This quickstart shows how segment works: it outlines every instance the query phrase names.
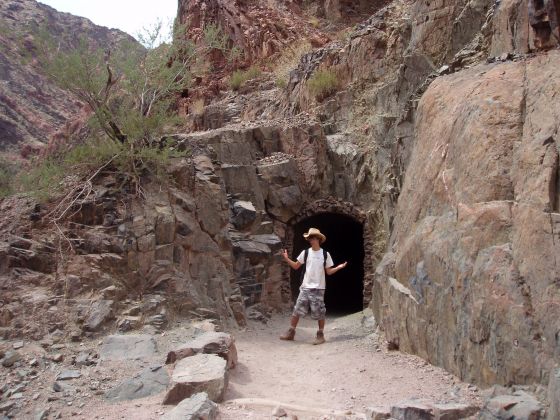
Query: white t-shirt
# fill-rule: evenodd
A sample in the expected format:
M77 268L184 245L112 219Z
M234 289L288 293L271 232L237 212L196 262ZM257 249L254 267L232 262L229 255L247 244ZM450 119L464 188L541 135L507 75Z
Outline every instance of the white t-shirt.
M304 278L301 287L307 289L325 289L325 267L328 268L334 265L333 261L329 253L327 252L326 266L324 263L323 249L319 249L318 251L314 251L310 248L309 248ZM305 251L302 251L296 260L302 264L305 263L304 259Z

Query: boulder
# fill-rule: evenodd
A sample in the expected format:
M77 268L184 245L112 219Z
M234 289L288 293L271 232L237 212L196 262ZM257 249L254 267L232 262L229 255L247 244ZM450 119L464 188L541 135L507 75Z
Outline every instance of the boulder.
M144 369L132 378L123 381L118 385L107 392L105 395L108 400L115 401L121 401L138 399L157 394L165 390L169 384L170 378L165 368L161 366L155 366Z
M170 387L163 401L164 404L176 404L194 394L201 392L206 392L211 400L217 402L222 401L228 382L228 374L226 362L223 358L212 354L199 354L180 360L175 366L172 377Z
M114 306L114 301L110 300L100 300L93 303L86 319L83 326L83 330L95 332L100 330L103 325L114 318L113 308Z
M105 337L100 352L100 361L117 361L139 359L146 359L156 354L157 348L155 340L149 335L113 335Z
M237 363L237 351L234 337L227 333L210 331L206 332L187 342L175 350L168 352L166 363L173 363L186 357L201 353L210 354L215 354L226 360L228 369L234 368Z
M541 413L543 408L539 401L531 395L522 391L517 391L509 395L499 395L489 399L485 404L480 414L480 420L506 419L525 420L538 420L542 418Z
M7 367L11 367L15 363L21 360L21 355L16 351L7 351L4 356L2 360L2 366Z
M479 411L479 407L474 406L460 403L442 403L440 404L434 404L434 407L437 420L450 420L463 419L475 415Z
M560 267L557 263L560 218L558 192L558 148L557 123L560 119L560 104L556 97L560 86L560 51L553 50L522 61L508 61L501 64L475 66L434 80L420 100L415 117L415 138L398 201L388 252L374 274L373 301L374 316L389 339L399 343L400 351L412 352L452 372L463 380L483 385L539 382L557 361L557 334L560 324L560 305L546 305L539 302L556 302L560 297ZM410 290L409 296L395 288L395 282ZM534 310L528 318L526 309L532 306Z
M183 400L172 410L161 419L166 420L212 420L217 418L218 410L217 405L209 399L208 395L204 391L193 395L189 398Z
M434 413L434 409L432 405L422 401L418 400L407 400L399 403L391 407L391 417L397 420L430 420L435 418Z
M255 220L257 216L256 210L254 206L251 202L245 201L234 201L232 208L232 214L231 221L237 229L243 229L247 227L252 224Z
M369 420L385 420L390 418L391 416L391 411L388 409L384 407L370 407L366 408L366 419Z

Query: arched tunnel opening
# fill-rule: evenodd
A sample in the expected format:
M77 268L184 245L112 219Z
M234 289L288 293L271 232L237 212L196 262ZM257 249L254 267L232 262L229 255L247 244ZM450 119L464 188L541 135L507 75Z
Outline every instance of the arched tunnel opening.
M347 267L331 276L326 276L325 304L327 309L327 314L334 315L342 315L357 312L363 310L364 250L364 239L363 224L348 216L334 213L321 213L309 217L294 225L294 234L292 256L295 261L301 251L309 247L308 242L303 238L303 234L311 227L317 228L328 237L321 247L329 252L335 265L348 261ZM293 300L297 299L301 282L301 269L291 272L290 284Z

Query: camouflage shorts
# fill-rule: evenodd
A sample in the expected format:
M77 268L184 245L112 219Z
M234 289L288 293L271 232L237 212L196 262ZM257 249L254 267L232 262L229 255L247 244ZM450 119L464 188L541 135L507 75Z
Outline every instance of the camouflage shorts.
M315 320L320 320L325 319L326 309L324 302L325 289L308 289L302 288L300 292L294 308L293 315L304 316L309 312L311 313L311 318Z

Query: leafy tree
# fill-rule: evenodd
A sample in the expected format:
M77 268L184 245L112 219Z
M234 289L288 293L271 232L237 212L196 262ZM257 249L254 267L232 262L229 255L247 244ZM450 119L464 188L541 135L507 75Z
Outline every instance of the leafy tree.
M57 42L44 27L35 32L35 57L44 72L61 87L71 92L91 109L89 137L83 144L76 144L62 153L52 155L20 177L21 189L32 191L41 199L47 199L58 193L65 177L71 173L89 184L92 177L109 164L135 185L137 193L142 194L141 178L146 170L159 177L163 174L168 159L176 154L171 146L161 143L162 135L179 121L175 106L178 94L191 86L193 68L204 68L205 57L212 51L219 50L227 57L234 59L237 53L235 49L228 48L229 42L218 26L209 26L204 30L202 39L196 44L186 38L187 29L178 25L173 26L171 42L161 42L165 35L162 23L158 22L138 36L143 45L128 40L101 50L85 37L78 37L74 40L65 39ZM84 195L88 188L77 187L78 195Z
M163 24L159 22L138 36L145 48L131 42L123 42L115 48L97 49L86 38L78 37L69 49L64 49L43 30L37 35L38 58L45 72L63 88L72 92L90 107L93 113L94 126L114 141L150 144L164 133L165 128L177 121L174 106L178 94L188 88L192 83L191 69L199 65L211 51L217 49L232 57L236 54L235 50L228 49L228 40L217 26L209 25L204 31L203 39L196 44L185 37L186 31L183 26L175 25L173 29L173 42L162 42Z

